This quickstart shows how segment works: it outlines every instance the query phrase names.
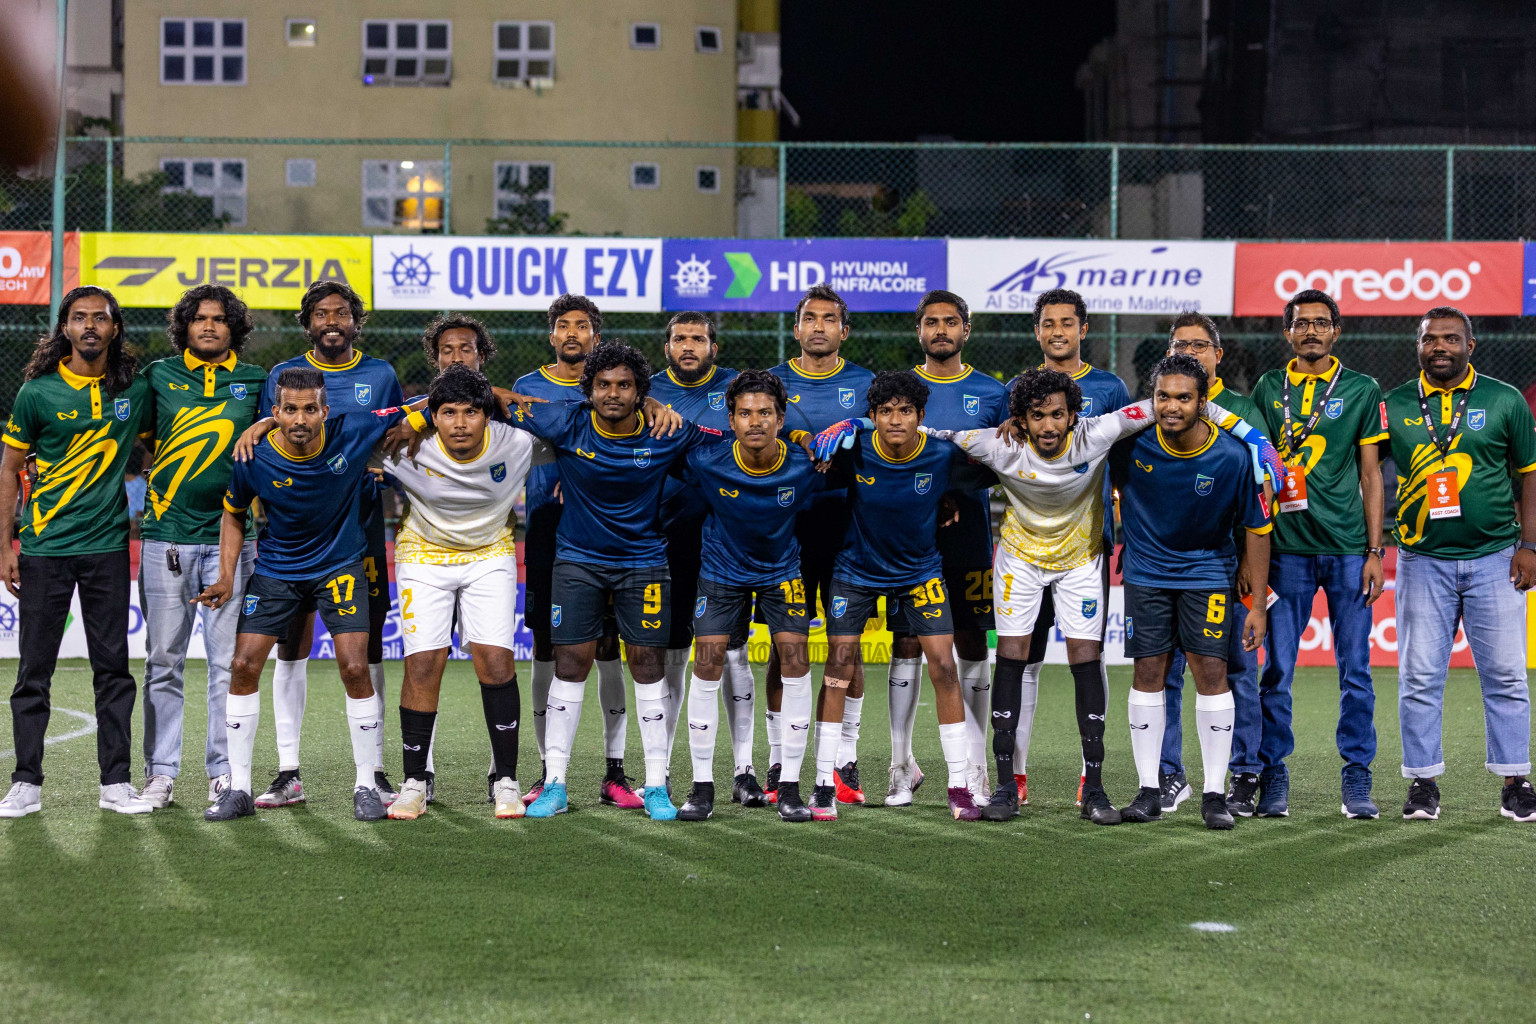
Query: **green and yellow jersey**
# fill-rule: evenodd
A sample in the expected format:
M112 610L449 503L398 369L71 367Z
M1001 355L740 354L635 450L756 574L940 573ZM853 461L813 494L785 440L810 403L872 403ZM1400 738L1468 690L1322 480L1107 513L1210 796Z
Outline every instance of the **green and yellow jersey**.
M126 549L129 533L124 470L136 438L147 422L151 406L147 384L139 377L118 395L106 395L100 377L84 377L69 370L64 360L56 372L22 383L2 438L12 448L35 451L37 480L18 524L22 554L56 557L113 552Z
M1251 397L1263 420L1261 424L1288 465L1304 467L1307 508L1282 512L1275 518L1274 551L1295 554L1363 554L1369 541L1360 482L1360 448L1387 439L1381 390L1373 378L1345 368L1333 357L1327 370L1319 375L1297 372L1295 359L1283 370L1271 370L1260 378ZM1287 380L1290 393L1291 437L1285 437L1283 402ZM1318 415L1313 431L1302 437L1315 411Z
M233 443L260 415L260 395L268 372L255 364L240 362L232 351L219 363L203 362L189 351L151 363L140 373L150 390L153 406L153 429L156 441L141 530L145 539L191 544L218 544L223 495L231 476Z
M1386 401L1391 449L1398 476L1397 540L1404 549L1444 559L1467 560L1495 553L1517 543L1522 532L1516 515L1514 477L1536 470L1536 419L1520 393L1514 387L1470 369L1465 380L1449 390L1433 385L1422 374L1388 393ZM1430 515L1429 486L1438 473L1455 472L1461 515L1439 519ZM1422 380L1431 415L1437 415L1436 428L1441 443L1447 440L1455 408L1466 398L1459 427L1444 457L1426 429L1417 391Z
M1209 383L1207 397L1209 401L1214 402L1231 412L1236 417L1263 431L1268 435L1267 421L1261 417L1253 401L1248 397L1226 388L1222 379L1218 377ZM1232 421L1219 424L1224 428L1230 428Z

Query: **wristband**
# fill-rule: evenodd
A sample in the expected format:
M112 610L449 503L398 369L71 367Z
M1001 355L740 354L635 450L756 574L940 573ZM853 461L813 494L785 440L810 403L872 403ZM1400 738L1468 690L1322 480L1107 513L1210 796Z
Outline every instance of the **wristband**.
M1522 540L1519 543L1519 549L1532 551L1536 551L1536 542Z

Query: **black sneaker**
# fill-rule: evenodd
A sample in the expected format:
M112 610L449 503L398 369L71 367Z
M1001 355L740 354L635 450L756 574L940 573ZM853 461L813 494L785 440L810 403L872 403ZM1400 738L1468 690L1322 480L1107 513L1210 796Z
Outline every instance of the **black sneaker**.
M1080 814L1083 819L1089 820L1098 825L1117 825L1122 823L1122 813L1115 808L1102 788L1084 790ZM1159 796L1159 813L1161 813L1160 794Z
M775 763L771 765L766 774L764 789L766 798L769 803L776 803L779 788L782 769L782 764Z
M1121 821L1128 823L1142 823L1161 820L1162 814L1160 789L1151 787L1141 787L1132 802L1120 811Z
M1536 791L1528 779L1520 778L1503 786L1501 798L1501 815L1512 819L1517 822L1529 822L1536 821Z
M768 797L758 782L750 767L747 771L735 776L733 783L732 801L740 804L744 807L763 807L768 805Z
M1183 801L1192 795L1192 789L1188 783L1184 771L1170 773L1163 773L1160 777L1160 802L1161 810L1166 814L1175 811Z
M687 800L677 813L677 820L694 821L702 821L712 817L715 795L714 782L694 782Z
M1225 798L1228 810L1234 815L1244 817L1254 816L1259 784L1259 775L1252 773L1234 773Z
M1234 828L1235 820L1229 808L1228 798L1219 793L1204 793L1202 797L1201 814L1207 829L1216 830L1230 830Z
M1017 786L1012 778L1007 778L996 786L991 795L988 803L980 808L981 820L1000 822L1010 820L1019 814L1019 807Z
M361 821L370 821L383 820L386 816L386 807L379 792L372 787L358 786L354 790L354 819Z
M784 782L777 789L778 798L777 802L778 812L782 821L794 823L807 822L812 819L812 812L800 797L799 782Z
M1411 785L1403 809L1404 820L1437 820L1439 815L1440 794L1434 779L1414 779Z
M393 786L384 771L380 770L375 772L374 781L379 796L386 808L392 804L399 793Z
M226 821L256 814L252 795L246 791L227 788L221 792L217 801L205 810L205 821Z

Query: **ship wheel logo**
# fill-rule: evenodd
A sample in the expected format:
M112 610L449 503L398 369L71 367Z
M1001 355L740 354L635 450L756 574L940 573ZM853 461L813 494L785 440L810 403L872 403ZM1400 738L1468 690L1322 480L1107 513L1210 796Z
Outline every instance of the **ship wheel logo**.
M427 254L414 254L413 247L409 247L405 253L395 255L390 274L393 284L397 287L427 288L434 274Z
M718 275L711 274L708 260L699 260L695 254L690 254L689 260L677 260L677 269L671 277L675 283L678 296L706 297L710 291L710 284Z

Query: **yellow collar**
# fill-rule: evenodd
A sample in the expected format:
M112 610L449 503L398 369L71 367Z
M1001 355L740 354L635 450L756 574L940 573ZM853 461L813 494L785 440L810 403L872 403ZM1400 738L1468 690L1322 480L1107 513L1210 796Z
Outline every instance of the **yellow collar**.
M231 349L222 360L214 362L205 361L193 355L190 347L183 351L184 363L188 369L194 372L208 368L217 368L227 370L233 370L237 363L237 357Z
M819 374L806 371L800 368L797 362L798 357L788 360L786 365L794 372L800 376L810 379L825 379L834 376L844 368L846 362L839 356L836 365L832 370Z
M443 443L441 433L435 433L434 436L439 448L443 455L453 462L460 464L470 464L484 456L489 447L490 433L488 426L484 433L480 450L468 458L460 459L452 454Z
M1213 400L1225 389L1223 381L1218 377L1211 381L1208 388L1208 399Z
M962 370L954 376L946 377L930 374L921 366L914 367L914 372L925 379L937 383L953 383L964 379L970 375L973 369L970 365L962 363Z
M626 434L615 434L604 430L594 408L591 413L592 424L601 437L613 439L625 439L639 436L645 429L645 418L643 412L637 413L638 424L634 432Z
M883 460L889 463L898 465L908 462L917 457L925 448L927 435L919 432L919 443L916 447L908 456L898 459L886 454L881 444L878 432L873 434L873 442L876 455Z
M1475 385L1477 374L1474 368L1469 364L1468 373L1460 383L1450 388L1445 388L1431 383L1425 374L1421 371L1420 378L1421 383L1424 388L1426 395L1437 392L1441 392L1448 395L1459 390L1471 390Z
M691 388L700 387L710 382L715 375L718 369L718 365L712 365L706 375L695 382L690 384L680 380L674 375L670 366L666 369L666 374L674 384L684 388Z
M324 424L320 437L320 443L314 452L307 456L296 456L285 449L281 443L282 434L280 430L274 427L267 435L268 443L283 457L294 462L300 462L307 461L316 457L324 451L326 440L326 434Z
M1211 420L1201 417L1208 427L1209 431L1207 441L1197 450L1190 452L1177 451L1168 445L1160 425L1155 427L1158 442L1165 452L1175 457L1182 458L1193 458L1206 452L1215 442L1219 429Z
M1079 380L1092 370L1092 366L1085 361L1080 360L1082 364L1079 370L1069 375L1074 380ZM1045 363L1038 364L1037 369L1045 369Z
M80 390L89 386L99 386L104 376L88 376L77 374L70 370L67 365L67 358L59 362L58 372L65 382L75 389Z
M1330 356L1330 366L1324 373L1316 375L1301 373L1296 369L1297 361L1293 358L1287 366L1287 374L1291 385L1301 385L1309 380L1316 381L1320 380L1324 381L1331 380L1341 365L1336 357Z
M561 386L576 387L580 387L580 379L570 380L564 379L551 374L549 366L540 366L538 372L544 377L551 382Z
M332 372L348 370L358 365L362 357L362 353L354 351L353 357L349 362L339 365L322 364L315 359L312 351L304 354L305 359L316 368L326 372Z
M783 440L778 440L778 458L770 468L760 471L749 468L742 459L740 447L740 440L733 442L732 448L733 456L739 468L748 474L755 477L762 477L770 475L778 471L784 464L787 452L787 446Z

